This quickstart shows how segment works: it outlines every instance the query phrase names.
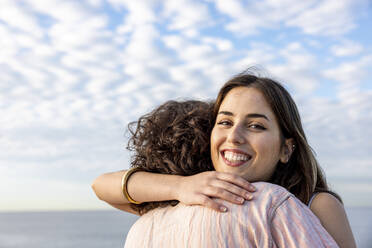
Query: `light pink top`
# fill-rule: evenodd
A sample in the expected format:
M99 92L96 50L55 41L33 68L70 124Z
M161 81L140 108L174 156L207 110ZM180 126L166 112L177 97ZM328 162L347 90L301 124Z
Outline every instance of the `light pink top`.
M125 248L140 247L170 247L174 248L181 247L256 247L314 247L318 248L325 247L338 247L334 240L321 225L319 221L309 208L299 201L296 197L280 186L261 182L254 184L257 189L254 200L246 202L242 205L237 205L226 202L223 203L230 209L227 213L221 213L202 206L187 206L181 203L174 207L157 208L140 217L130 230L127 236Z

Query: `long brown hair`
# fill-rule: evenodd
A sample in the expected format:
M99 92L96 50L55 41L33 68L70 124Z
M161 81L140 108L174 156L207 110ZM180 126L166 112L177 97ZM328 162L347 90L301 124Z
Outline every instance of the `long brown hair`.
M187 176L196 174L203 171L214 170L210 158L210 135L213 124L212 112L213 104L205 102L192 100L186 101L169 101L161 105L151 112L140 117L138 121L129 124L128 129L131 135L128 144L127 149L134 152L131 163L131 167L139 167L149 172ZM150 210L160 206L175 205L179 202L175 201L152 202L144 203L137 205L132 204L131 207L142 215Z
M316 159L312 149L308 143L303 129L300 116L296 105L289 93L280 83L268 78L256 76L249 72L244 72L234 77L224 84L220 90L213 111L213 118L216 119L220 106L228 92L234 88L239 87L249 87L257 89L262 93L271 108L277 119L283 140L290 138L294 139L295 148L288 163L284 164L279 161L270 182L282 186L292 193L304 203L307 204L314 192L327 192L337 197L341 202L341 198L335 193L330 191L322 171Z

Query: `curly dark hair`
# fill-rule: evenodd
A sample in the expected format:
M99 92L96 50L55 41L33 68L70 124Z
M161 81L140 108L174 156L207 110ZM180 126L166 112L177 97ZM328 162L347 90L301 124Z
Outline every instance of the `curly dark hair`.
M128 142L127 149L134 152L131 162L131 167L139 167L149 172L184 176L193 175L201 172L214 170L210 156L210 136L213 125L213 103L194 100L189 100L185 101L168 101L151 112L140 117L138 121L129 123L128 128L131 136ZM131 203L131 207L142 215L152 209L169 205L175 206L179 202L173 199L172 201L152 202L147 202L137 205Z

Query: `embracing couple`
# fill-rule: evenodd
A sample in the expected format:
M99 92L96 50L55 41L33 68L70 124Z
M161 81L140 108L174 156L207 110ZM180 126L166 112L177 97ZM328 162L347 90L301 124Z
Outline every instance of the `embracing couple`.
M129 125L131 136L128 145L129 150L134 152L130 170L102 174L94 182L92 187L100 199L121 210L141 215L128 234L125 247L328 247L356 247L352 232L340 197L329 189L323 174L305 135L297 107L291 96L281 84L271 79L251 74L245 72L234 77L224 84L214 102L190 101L169 101Z

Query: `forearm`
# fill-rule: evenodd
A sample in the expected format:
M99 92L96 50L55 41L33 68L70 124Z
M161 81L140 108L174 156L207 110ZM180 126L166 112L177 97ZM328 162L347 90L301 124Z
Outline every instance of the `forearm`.
M144 172L140 171L135 173L129 178L128 185L128 192L131 197L135 200L139 202L144 202L163 201L179 199L178 198L177 194L179 190L179 183L182 176Z
M178 185L179 176L142 172L136 172L129 177L128 184L128 194L135 200L141 202L162 201L175 199L176 197L175 191ZM129 204L128 200L124 197L121 184L122 180L122 177L126 171L121 171L106 173L96 178L92 185L92 187L98 198L114 206L115 205Z

